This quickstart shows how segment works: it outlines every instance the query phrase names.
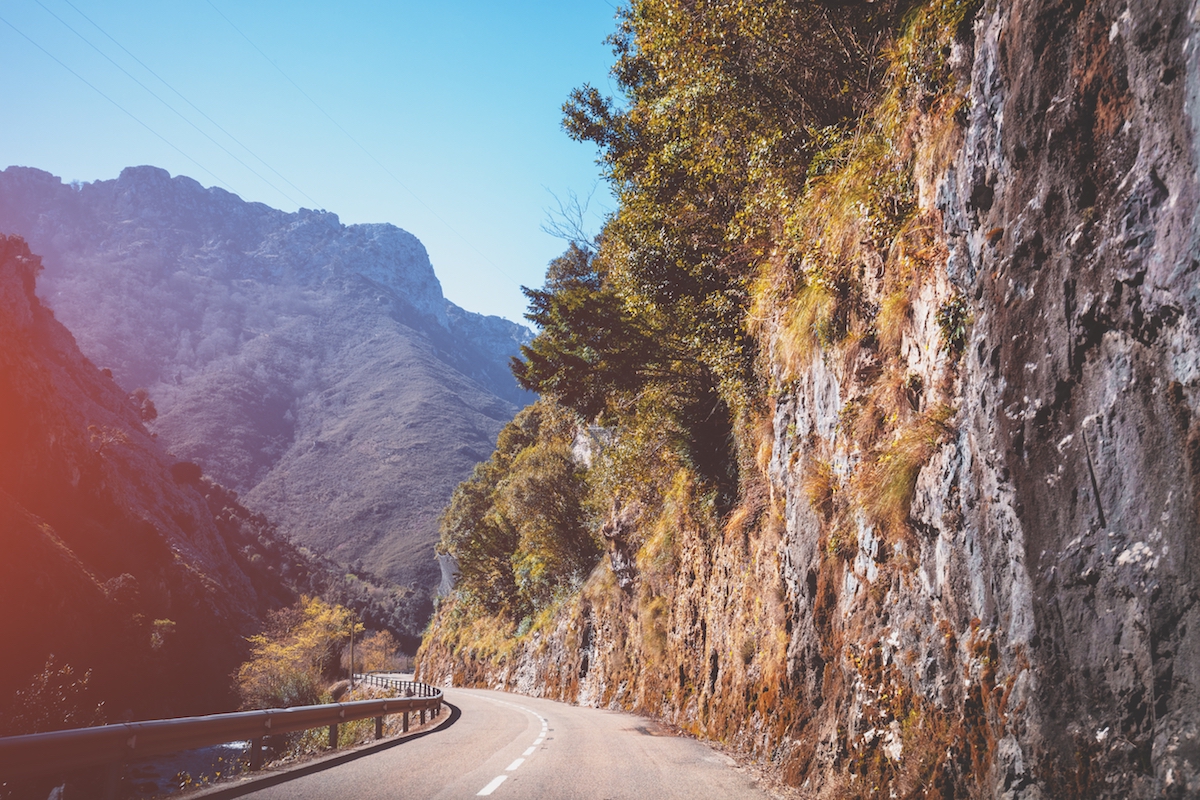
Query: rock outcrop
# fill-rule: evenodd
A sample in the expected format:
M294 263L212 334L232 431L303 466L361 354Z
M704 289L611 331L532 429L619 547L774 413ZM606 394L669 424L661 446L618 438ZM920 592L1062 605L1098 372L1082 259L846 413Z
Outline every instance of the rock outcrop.
M422 654L421 673L430 679L501 686L575 701L645 710L774 765L780 778L813 797L1200 797L1200 539L1200 8L1190 2L986 2L946 53L966 101L956 151L916 166L918 205L932 226L932 270L915 276L897 337L899 414L912 420L882 452L864 449L854 431L875 402L880 362L868 346L822 354L798 370L775 347L769 436L760 460L771 494L761 515L735 514L715 533L692 511L645 521L623 509L605 529L613 553L579 594L506 649L430 634ZM840 499L852 472L866 470L876 506L858 509ZM878 303L885 296L882 270L866 271L864 293Z

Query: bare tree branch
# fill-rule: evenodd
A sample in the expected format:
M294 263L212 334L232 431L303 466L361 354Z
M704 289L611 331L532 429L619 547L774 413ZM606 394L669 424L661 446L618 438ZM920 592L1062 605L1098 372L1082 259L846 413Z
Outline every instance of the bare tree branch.
M546 190L554 199L557 209L545 208L546 220L541 226L542 231L552 236L574 244L581 249L591 253L595 248L596 236L588 233L585 218L599 184L594 184L586 197L582 199L572 190L568 190L565 200L547 188Z

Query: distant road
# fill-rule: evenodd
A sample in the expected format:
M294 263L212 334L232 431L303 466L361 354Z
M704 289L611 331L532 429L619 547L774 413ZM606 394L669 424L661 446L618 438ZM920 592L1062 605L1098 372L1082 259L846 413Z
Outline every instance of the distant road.
M542 798L557 800L720 800L769 797L731 759L694 740L674 736L657 724L642 717L485 690L449 689L445 700L461 709L461 717L445 730L244 796L266 800L324 800L343 797L364 800L394 798Z

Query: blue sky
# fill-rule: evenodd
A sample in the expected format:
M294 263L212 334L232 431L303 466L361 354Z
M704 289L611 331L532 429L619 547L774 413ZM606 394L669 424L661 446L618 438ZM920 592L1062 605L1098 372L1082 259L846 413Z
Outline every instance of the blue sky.
M519 285L541 285L547 263L565 244L540 230L555 199L594 192L592 230L613 203L599 179L595 148L571 141L561 129L561 106L571 89L588 81L610 95L611 52L603 39L615 29L615 4L605 0L385 2L309 2L305 0L6 0L0 7L0 96L0 168L15 164L43 169L69 180L113 179L125 165L152 164L290 212L300 206L335 211L345 223L390 222L417 235L425 245L448 298L470 310L520 320L526 306ZM105 54L171 106L174 112L106 58Z

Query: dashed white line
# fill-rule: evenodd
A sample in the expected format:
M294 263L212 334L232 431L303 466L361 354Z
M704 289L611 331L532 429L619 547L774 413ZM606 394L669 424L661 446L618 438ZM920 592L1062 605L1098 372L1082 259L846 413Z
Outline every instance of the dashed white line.
M482 790L477 793L477 796L486 796L490 795L507 779L507 775L501 775L494 779L486 786Z
M522 765L528 756L532 755L536 750L537 746L542 744L548 734L548 720L530 709L516 704L490 698L485 698L495 703L511 707L522 711L531 714L541 722L541 732L531 747L524 752L522 757L515 760L506 768L506 772L513 772ZM508 775L500 775L494 779L477 794L477 796L489 796L507 779Z

